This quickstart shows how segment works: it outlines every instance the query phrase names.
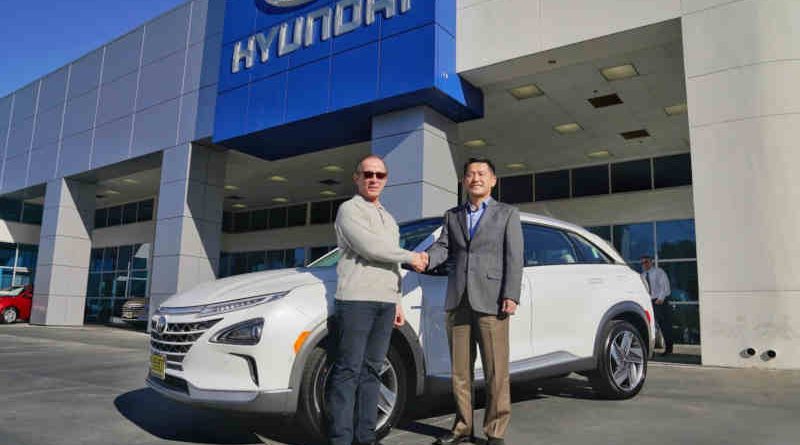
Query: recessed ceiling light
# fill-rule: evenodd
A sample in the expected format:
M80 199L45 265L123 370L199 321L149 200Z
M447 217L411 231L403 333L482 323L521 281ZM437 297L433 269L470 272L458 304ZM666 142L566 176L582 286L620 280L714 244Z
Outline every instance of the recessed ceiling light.
M337 165L336 165L330 164L332 165L327 165L323 167L322 166L322 170L327 172L334 173L338 173L343 171L343 168Z
M274 175L269 178L270 181L275 182L288 182L288 179L285 177L277 175Z
M337 196L337 194L335 191L329 190L324 190L320 192L321 197L322 196L330 197L334 196Z
M230 191L238 190L239 188L238 186L232 185L225 185L224 188L225 190Z
M632 64L621 65L612 67L608 67L600 70L602 75L609 81L620 80L638 76L639 74L634 65Z
M245 208L248 206L246 205L241 203L237 203L232 205L232 208L241 209Z
M534 84L527 85L521 86L508 90L509 93L518 100L524 100L529 99L535 97L542 96L544 93L540 90L538 86Z
M468 148L483 148L487 146L489 144L483 139L475 139L473 140L469 140L464 142L463 145Z
M578 132L582 130L582 127L577 123L568 123L555 126L554 129L557 132L561 134L569 134Z
M126 178L122 180L124 183L131 184L139 184L140 181L137 180L132 178Z
M687 113L688 109L686 103L676 104L677 105L669 106L664 108L665 113L669 116L681 115Z
M279 203L286 203L290 200L288 198L282 197L277 197L272 199L272 202Z
M109 189L104 192L104 193L110 195L119 195L120 193L121 192L111 189Z
M636 130L620 133L620 134L624 139L628 140L648 137L650 136L649 132L645 129Z
M506 165L507 168L512 169L518 170L519 169L524 169L526 166L526 164L522 163L511 163Z
M598 150L586 154L590 158L598 159L611 157L613 155L607 150Z
M333 179L326 179L324 180L318 181L322 184L329 186L337 185L341 182Z

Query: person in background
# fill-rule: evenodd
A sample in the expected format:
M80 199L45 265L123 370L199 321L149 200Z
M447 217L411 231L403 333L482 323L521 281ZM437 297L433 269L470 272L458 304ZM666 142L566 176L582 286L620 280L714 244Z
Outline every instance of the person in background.
M398 327L406 323L401 303L401 286L400 263L408 264L417 269L424 269L427 264L425 255L408 251L399 247L399 227L390 213L381 205L379 198L386 184L388 175L387 167L380 157L371 154L360 161L353 176L358 193L339 207L335 223L337 243L343 254L337 265L338 281L331 324L332 328L330 355L333 365L326 392L326 399L329 441L330 445L377 444L376 428L380 382L379 374L388 350L393 326Z
M641 264L643 269L642 276L643 280L647 283L657 322L661 330L665 343L665 350L662 356L670 355L673 351L672 324L672 309L667 300L671 293L669 278L664 270L655 265L652 256L641 256Z

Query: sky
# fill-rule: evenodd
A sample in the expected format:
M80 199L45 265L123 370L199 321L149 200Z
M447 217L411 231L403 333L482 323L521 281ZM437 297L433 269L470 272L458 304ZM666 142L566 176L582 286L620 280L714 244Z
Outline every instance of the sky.
M57 69L178 5L187 0L65 0L0 0L0 70L0 98Z

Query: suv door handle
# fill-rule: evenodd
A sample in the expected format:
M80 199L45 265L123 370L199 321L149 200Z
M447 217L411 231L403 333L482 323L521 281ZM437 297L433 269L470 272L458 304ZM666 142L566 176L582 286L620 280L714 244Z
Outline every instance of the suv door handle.
M600 278L590 278L587 280L589 284L602 284L606 281L604 279Z

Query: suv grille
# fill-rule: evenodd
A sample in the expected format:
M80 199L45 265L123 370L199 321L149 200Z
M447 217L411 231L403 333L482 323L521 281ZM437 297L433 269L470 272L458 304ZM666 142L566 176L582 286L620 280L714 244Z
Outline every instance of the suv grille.
M182 323L173 323L167 324L166 331L160 334L155 331L155 322L151 321L150 343L152 351L165 355L167 363L167 368L182 371L182 361L193 345L206 331L222 319L215 319L200 322Z

